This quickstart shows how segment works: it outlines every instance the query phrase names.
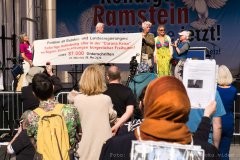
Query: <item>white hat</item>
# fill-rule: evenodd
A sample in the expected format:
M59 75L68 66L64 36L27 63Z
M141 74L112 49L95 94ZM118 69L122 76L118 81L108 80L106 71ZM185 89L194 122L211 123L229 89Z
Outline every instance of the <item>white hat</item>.
M186 37L187 37L188 39L191 34L191 32L189 31L184 30L184 31L178 33L178 34Z

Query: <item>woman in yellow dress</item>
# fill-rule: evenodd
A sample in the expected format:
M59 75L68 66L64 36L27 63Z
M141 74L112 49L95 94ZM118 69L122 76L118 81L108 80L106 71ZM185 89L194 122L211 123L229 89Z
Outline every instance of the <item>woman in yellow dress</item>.
M158 77L164 76L166 75L170 75L170 60L172 57L173 50L171 44L171 39L168 35L167 36L165 32L165 28L163 25L159 25L157 31L158 35L159 36L155 37L155 48L154 57L154 61L157 65L157 71Z

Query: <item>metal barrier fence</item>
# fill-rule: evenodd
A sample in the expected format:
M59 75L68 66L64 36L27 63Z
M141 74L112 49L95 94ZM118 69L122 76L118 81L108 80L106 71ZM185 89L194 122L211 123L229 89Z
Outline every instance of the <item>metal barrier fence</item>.
M67 96L69 92L61 92L56 95L56 100L61 103L66 104L68 104Z
M15 120L19 119L23 111L23 108L21 98L21 92L0 92L0 130L9 130L10 127L8 126L12 126L14 124ZM240 93L238 93L237 100L236 98L234 109L234 118L235 120L234 135L240 137ZM61 103L68 103L67 96L69 92L61 92L56 95L56 100Z
M23 111L23 109L21 99L21 92L0 92L0 130L9 130L10 127L14 125L15 121L15 120L19 119Z
M15 127L16 129L15 123L16 125L16 120L20 119L21 116L23 112L23 106L21 98L21 92L0 92L0 130L3 131L10 130L10 128ZM61 93L57 94L56 99L57 100L61 103L68 103L67 98L67 94L70 92L59 92Z

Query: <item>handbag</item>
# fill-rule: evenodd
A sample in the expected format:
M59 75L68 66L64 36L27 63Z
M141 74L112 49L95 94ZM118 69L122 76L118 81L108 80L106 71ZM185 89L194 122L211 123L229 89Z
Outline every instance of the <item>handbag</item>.
M176 66L178 64L179 60L177 59L173 58L170 60L170 64L173 64L171 65Z
M16 78L20 75L24 73L23 70L22 66L18 64L15 64L12 69L11 71L14 78Z

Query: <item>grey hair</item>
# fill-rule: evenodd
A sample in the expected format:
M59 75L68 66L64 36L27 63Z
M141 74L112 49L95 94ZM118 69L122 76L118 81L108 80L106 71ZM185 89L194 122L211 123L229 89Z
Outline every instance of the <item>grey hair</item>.
M148 26L151 27L152 25L152 23L148 21L146 21L142 23L142 29L144 29Z
M20 42L23 42L23 38L28 35L25 33L23 33L19 35Z
M105 24L100 22L96 24L96 30L101 26L105 26L103 25Z
M229 85L233 82L233 78L231 73L227 66L223 65L221 65L218 69L218 74L217 83L222 86Z
M189 31L187 31L188 35L184 36L187 38L185 39L189 39L191 34L191 32Z
M191 32L189 31L184 31L187 33L184 35L188 41L189 37L190 39Z

